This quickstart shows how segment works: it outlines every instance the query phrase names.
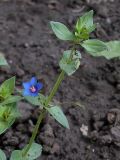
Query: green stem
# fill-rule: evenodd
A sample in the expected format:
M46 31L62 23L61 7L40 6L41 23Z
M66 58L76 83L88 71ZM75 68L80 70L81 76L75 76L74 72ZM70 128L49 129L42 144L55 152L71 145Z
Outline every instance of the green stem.
M23 156L24 158L27 154L32 145L32 144L34 141L38 131L40 124L42 121L45 115L46 111L44 108L38 118L37 122L33 131L32 136L30 139L29 143L26 148L23 152ZM45 103L45 107L48 107L49 104L57 91L61 83L64 78L65 72L62 70L53 88ZM75 50L75 47L73 47L71 51L70 59L70 61L72 57Z
M51 101L59 87L61 83L64 78L65 72L62 70L53 88L49 96L48 97L47 101L46 101L45 105L47 108L48 105ZM71 51L71 54L69 59L68 62L69 64L69 62L72 58L73 54L75 51L75 47L73 47Z
M42 121L45 115L46 111L44 108L39 116L36 124L34 130L32 134L32 138L31 136L29 143L26 148L23 152L23 157L25 157L26 156L34 141L38 131L40 124Z
M49 103L49 101L50 103L55 94L58 89L58 88L60 85L64 77L65 73L66 72L62 71L61 72L52 90L46 101L45 106L47 107Z
M75 52L75 47L73 47L71 51L71 53L67 63L69 64L69 63L73 57L73 53Z
M28 145L24 151L23 152L23 156L24 158L27 154L32 145L32 144L34 141L36 136L41 122L45 115L45 109L43 109L41 114L39 116L36 124L34 130L32 134L32 137L31 137ZM64 77L65 72L63 71L62 70L52 90L49 96L48 95L48 99L46 101L45 106L47 107L49 103L52 99L56 92L60 84Z

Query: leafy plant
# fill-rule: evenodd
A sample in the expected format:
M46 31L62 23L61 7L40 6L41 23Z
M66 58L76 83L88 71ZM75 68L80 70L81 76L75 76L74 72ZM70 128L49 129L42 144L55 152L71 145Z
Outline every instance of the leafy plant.
M11 155L10 160L34 160L38 158L41 154L42 150L42 146L34 142L39 128L40 124L44 118L47 112L60 124L66 128L70 129L69 123L67 119L60 106L53 102L53 98L57 91L62 81L66 75L70 76L78 70L80 66L80 62L82 58L81 54L78 49L78 47L84 48L87 53L94 57L98 57L102 56L107 59L118 58L120 57L120 41L116 41L104 42L100 40L96 39L91 39L89 34L95 30L96 26L93 21L93 11L89 11L83 15L84 16L79 17L72 32L63 24L59 22L50 22L52 29L54 33L60 40L69 41L72 46L70 49L63 52L62 57L59 63L60 68L61 72L53 88L48 96L44 96L43 94L39 93L43 87L42 83L37 81L36 77L32 77L30 81L23 83L23 90L17 90L20 95L14 95L15 83L15 77L10 78L3 83L0 88L0 135L4 132L13 124L15 120L20 114L17 107L17 102L23 99L32 104L39 107L41 111L29 142L22 150L17 150L13 151ZM0 53L0 65L6 65L7 63L3 56ZM0 160L6 160L6 157L2 150L0 150Z

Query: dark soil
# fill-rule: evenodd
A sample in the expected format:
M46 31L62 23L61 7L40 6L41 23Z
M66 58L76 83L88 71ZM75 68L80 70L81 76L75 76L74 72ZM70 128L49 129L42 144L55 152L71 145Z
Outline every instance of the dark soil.
M117 39L120 39L120 0L37 0L1 0L0 5L0 51L4 53L10 65L10 69L0 69L0 82L14 75L16 75L17 80L16 85L21 87L23 81L27 80L34 75L40 80L44 81L44 91L46 95L49 92L53 85L60 70L59 69L58 62L61 56L63 50L68 49L67 43L62 42L56 39L49 27L49 21L52 20L62 22L72 27L76 19L86 11L93 9L95 12L95 22L99 22L97 31L92 36L105 41ZM99 122L101 122L101 116L106 122L105 116L111 108L116 108L120 109L120 61L116 59L109 61L103 58L94 58L83 52L82 64L80 68L73 76L65 78L55 98L62 103L62 107L70 123L70 130L63 128L49 116L44 120L36 140L43 145L43 152L40 160L120 160L120 147L114 143L115 138L114 137L110 143L100 143L103 141L98 141L91 136L95 129L101 136L106 135L106 130L102 127L95 128L95 120L93 117L93 111L96 112ZM28 141L37 118L40 111L36 108L31 106L25 102L20 102L19 107L23 116L15 122L13 126L4 134L0 136L0 148L4 150L9 158L11 150L22 148ZM80 130L82 124L88 126L90 136L86 137L83 136ZM75 107L71 102L78 102L85 106L85 110L79 107ZM119 134L119 122L117 125L117 134ZM107 135L109 136L110 129L107 129ZM70 102L68 103L64 103L62 102Z

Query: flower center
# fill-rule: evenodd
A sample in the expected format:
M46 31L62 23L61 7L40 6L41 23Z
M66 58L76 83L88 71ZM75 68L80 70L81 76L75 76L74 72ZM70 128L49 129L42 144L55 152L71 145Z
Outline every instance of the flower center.
M34 87L36 86L31 86L30 89L31 92L34 93L38 90Z

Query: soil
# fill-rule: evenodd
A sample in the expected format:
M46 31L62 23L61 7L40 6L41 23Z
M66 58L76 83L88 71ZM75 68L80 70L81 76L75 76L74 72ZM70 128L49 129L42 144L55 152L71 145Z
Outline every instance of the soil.
M1 83L6 79L16 74L16 85L21 88L22 82L28 80L34 75L40 80L44 81L44 93L47 94L52 87L60 70L59 69L58 62L62 55L62 51L69 48L68 43L59 41L53 34L49 26L49 20L62 22L72 27L76 19L85 12L92 9L95 11L95 22L98 23L98 29L90 36L106 41L120 39L120 0L63 0L1 0L0 5L0 51L4 53L10 65L10 68L4 68L0 69L0 81ZM68 119L70 126L70 130L63 128L54 120L48 115L41 125L40 130L35 141L43 145L43 152L40 160L120 160L119 133L120 132L119 123L115 124L112 120L112 125L108 123L110 119L105 116L111 112L112 107L118 113L114 114L119 116L120 102L120 61L116 59L108 61L102 57L100 58L94 58L85 53L81 49L83 58L82 60L80 69L71 77L66 77L55 97L56 100L61 102L62 107ZM25 102L20 102L19 105L22 115L6 133L0 136L0 148L6 152L8 159L13 149L21 149L28 141L39 113L39 109L30 105ZM84 136L81 131L81 126L84 125L88 127L88 136ZM84 105L84 109L72 104L76 102ZM96 139L93 133L97 133L100 138ZM103 144L102 136L105 136L105 140Z

